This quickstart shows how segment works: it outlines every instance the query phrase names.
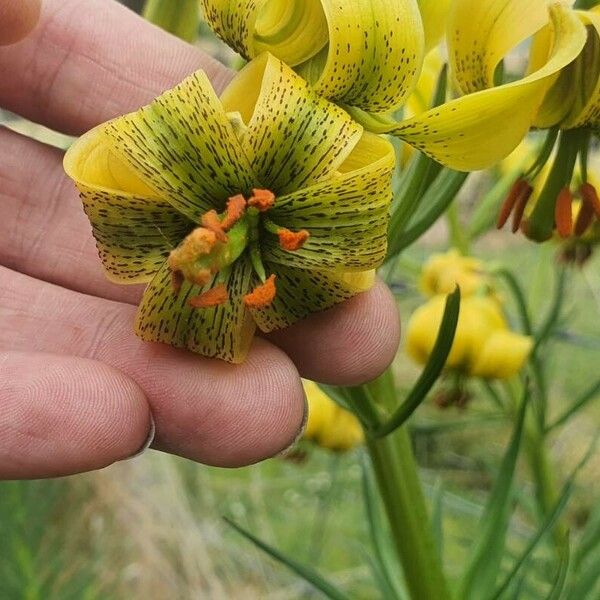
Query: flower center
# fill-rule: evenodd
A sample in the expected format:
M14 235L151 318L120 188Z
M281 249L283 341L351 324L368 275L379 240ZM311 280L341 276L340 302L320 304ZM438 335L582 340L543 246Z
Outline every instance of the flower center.
M201 225L193 230L169 255L168 265L171 270L174 293L178 294L184 281L203 287L214 281L210 289L190 299L189 304L195 308L206 308L225 304L229 299L226 283L233 265L247 250L253 267L261 282L253 291L244 297L244 303L250 308L258 309L268 307L276 296L275 275L267 276L263 262L260 245L262 232L278 235L280 247L288 251L298 251L310 236L306 230L295 232L277 225L267 218L266 213L275 205L275 196L270 190L256 189L247 201L241 193L230 198L223 213L219 214L213 209L202 216Z

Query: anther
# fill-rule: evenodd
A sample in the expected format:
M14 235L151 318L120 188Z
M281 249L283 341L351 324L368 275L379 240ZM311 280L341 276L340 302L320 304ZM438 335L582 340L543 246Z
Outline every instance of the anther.
M526 183L526 185L522 192L517 199L514 207L511 231L515 233L519 230L527 204L533 192L533 187Z
M263 284L258 286L250 293L244 296L244 303L248 308L255 309L265 308L271 305L276 295L275 275L273 273Z
M569 188L565 187L560 192L556 201L555 210L555 221L557 231L560 237L567 238L571 236L573 232L573 223L572 208L573 196Z
M203 227L212 232L213 232L217 240L224 243L227 243L228 239L218 215L216 210L211 210L202 215L201 222Z
M230 198L227 203L225 218L220 222L220 226L223 231L227 231L241 219L244 214L246 207L246 201L243 195L239 194Z
M225 285L221 283L203 293L188 300L188 304L192 307L197 309L204 308L208 308L225 304L229 299L228 293Z
M274 206L275 200L275 195L270 190L262 189L253 189L253 195L248 201L249 206L257 208L261 212L265 212Z
M302 230L295 232L285 228L281 228L278 232L279 242L281 248L288 251L295 251L299 249L303 246L310 236L309 232L305 230Z
M526 189L530 187L528 183L525 179L520 178L514 183L509 192L501 207L497 222L497 229L502 229L508 220L518 200L522 196Z
M184 277L181 271L175 270L171 272L171 284L174 294L178 295L181 289L182 285L184 281Z
M583 201L591 206L597 218L600 219L600 200L597 192L594 186L588 183L583 183L580 188L580 193Z
M591 204L582 196L580 208L575 222L574 231L574 235L578 237L582 236L592 224L595 214L593 205Z

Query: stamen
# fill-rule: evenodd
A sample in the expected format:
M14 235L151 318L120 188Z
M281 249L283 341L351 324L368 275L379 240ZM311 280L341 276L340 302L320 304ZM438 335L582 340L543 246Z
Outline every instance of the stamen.
M226 214L220 225L223 231L228 231L238 221L240 220L244 213L246 208L246 201L243 195L239 194L228 199L226 210Z
M170 253L168 260L168 264L172 271L178 271L182 270L184 266L196 260L198 256L208 255L212 251L217 239L215 232L203 227L198 227L191 232L184 240L181 245Z
M194 284L200 286L205 286L211 279L213 275L209 269L202 269L194 274L193 281Z
M302 230L295 232L285 228L281 228L278 232L279 242L281 248L288 251L295 251L301 248L311 235L307 230Z
M502 229L508 220L517 202L527 188L531 187L525 179L519 178L512 186L508 194L501 207L497 222L497 229Z
M525 188L516 201L513 213L512 225L511 229L512 233L516 233L519 230L527 204L533 192L533 187L526 183L526 187Z
M273 273L264 283L258 286L250 293L244 296L244 303L248 308L255 309L265 308L271 305L276 295L276 290L275 279L276 277Z
M203 227L212 232L213 232L217 240L224 243L227 243L228 239L218 215L216 210L211 210L202 215L201 222Z
M586 199L582 197L581 205L577 217L574 228L574 235L577 237L581 237L592 224L595 214L593 205L589 203Z
M600 219L600 200L597 192L594 186L588 183L583 183L580 188L580 193L584 202L588 204L592 207L595 214L598 219Z
M270 190L262 189L253 189L253 195L248 201L249 206L257 208L261 212L265 212L274 206L275 199L275 195Z
M571 236L573 232L573 225L572 208L573 196L569 188L565 187L560 192L557 199L555 207L555 220L557 231L560 237L567 238Z
M193 297L188 300L188 304L194 308L208 308L221 305L228 302L229 298L226 286L222 282L207 291L197 296Z

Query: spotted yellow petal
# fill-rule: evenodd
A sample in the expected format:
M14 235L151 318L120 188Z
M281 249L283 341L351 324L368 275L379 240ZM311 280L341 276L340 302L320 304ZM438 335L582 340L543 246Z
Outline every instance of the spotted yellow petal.
M387 231L390 205L392 198L391 180L395 164L394 147L382 137L366 133L347 160L340 166L340 171L327 181L278 198L268 216L275 224L293 231L306 230L311 235L301 248L292 252L281 248L276 235L270 235L262 242L266 260L307 269L335 269L343 271L362 271L378 267L385 258L387 246Z
M201 215L212 208L222 209L228 197L240 193L248 193L256 183L235 131L205 73L198 71L139 111L115 119L102 126L104 132L110 138L113 149L139 176L158 195L195 222L199 221Z
M371 288L374 282L375 272L371 271L355 273L338 273L314 270L306 270L270 263L265 263L266 271L276 275L277 292L274 300L270 307L261 309L252 310L253 317L259 328L264 332L268 332L289 326L312 313L322 311L329 308Z
M320 181L332 174L348 156L361 137L362 128L352 120L345 111L316 94L303 79L282 62L269 54L263 54L245 67L224 92L221 99L224 107L230 113L239 114L245 126L239 129L238 134L261 186L267 188L280 195Z
M206 21L227 43L249 60L267 51L295 67L311 84L320 95L338 102L355 106L371 111L386 111L400 107L416 82L424 54L424 39L423 28L416 0L372 0L368 2L339 0L201 0Z
M139 283L149 281L159 269L170 251L189 231L193 225L188 218L178 212L167 202L159 198L111 149L111 142L100 126L94 129L75 142L66 154L64 165L66 172L75 182L80 192L86 214L91 222L99 253L108 278L119 283Z
M397 124L386 118L361 118L370 130L380 133L392 133L441 163L456 170L467 171L488 168L506 156L517 146L531 126L545 93L559 72L579 55L586 39L586 30L572 10L562 4L550 5L550 12L554 43L551 56L538 70L515 82L485 89L493 75L493 70L489 65L497 64L495 57L500 51L493 51L491 60L481 65L475 55L469 58L474 64L461 70L455 70L457 82L461 87L482 90L473 92Z
M165 264L148 286L145 292L136 317L135 330L137 335L146 341L166 343L176 347L185 348L204 356L218 358L231 362L241 362L245 359L253 337L255 326L251 316L243 302L243 296L249 292L252 285L253 271L249 260L242 256L233 266L228 276L223 280L230 298L224 305L208 308L192 308L189 303L190 298L205 292L220 281L216 279L204 289L184 281L179 292L175 293L171 284L171 269Z

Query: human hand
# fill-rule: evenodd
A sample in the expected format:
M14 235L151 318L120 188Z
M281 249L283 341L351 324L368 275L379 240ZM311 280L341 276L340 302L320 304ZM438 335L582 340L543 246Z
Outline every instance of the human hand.
M0 127L0 479L50 477L99 468L137 453L156 424L153 448L218 466L241 466L273 455L290 445L301 430L305 407L300 375L330 384L354 385L376 377L390 363L398 345L399 325L393 298L383 284L325 312L313 315L288 329L256 339L246 362L238 366L207 359L164 345L144 343L134 336L132 325L142 287L114 285L104 278L87 219L73 184L62 172L63 152ZM22 42L0 48L0 106L63 133L78 135L107 119L135 110L197 69L205 69L218 92L230 80L231 72L199 50L159 30L112 0L44 0L39 23ZM13 43L34 25L40 0L0 0L0 44Z

